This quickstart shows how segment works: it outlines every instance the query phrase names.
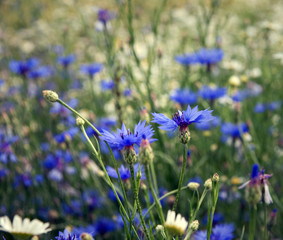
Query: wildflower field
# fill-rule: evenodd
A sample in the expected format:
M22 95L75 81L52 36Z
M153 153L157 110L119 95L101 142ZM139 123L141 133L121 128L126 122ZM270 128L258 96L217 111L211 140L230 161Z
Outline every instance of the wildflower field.
M283 76L283 3L279 0L177 0L108 0L102 1L76 0L1 0L0 8L0 238L4 240L52 240L152 239L163 240L283 240Z

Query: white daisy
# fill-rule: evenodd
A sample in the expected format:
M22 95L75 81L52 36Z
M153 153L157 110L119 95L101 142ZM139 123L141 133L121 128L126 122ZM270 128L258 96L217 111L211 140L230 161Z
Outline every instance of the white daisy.
M25 239L29 237L42 234L51 231L49 227L49 223L44 223L37 219L35 219L31 221L27 218L23 219L19 216L15 215L12 223L10 220L7 216L0 217L0 230L11 233L11 234L17 238L21 239Z
M178 213L177 218L175 211L173 211L169 210L167 214L166 222L165 222L164 226L168 231L170 234L175 235L179 235L177 236L183 235L188 225L188 222L185 220L186 219L179 214Z

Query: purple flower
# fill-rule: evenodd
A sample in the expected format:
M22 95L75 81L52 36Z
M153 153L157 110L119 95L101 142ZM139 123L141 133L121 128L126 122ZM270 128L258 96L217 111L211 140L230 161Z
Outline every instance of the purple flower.
M214 118L211 114L212 110L207 109L205 110L198 111L198 106L197 106L192 109L191 108L189 104L186 111L182 111L178 110L172 117L172 119L170 119L163 114L157 113L152 113L153 117L153 121L151 122L157 123L161 125L159 128L166 131L175 131L179 126L179 130L187 129L189 125L193 123L198 123L210 121Z
M234 234L233 233L235 229L233 224L220 224L213 227L212 232L210 238L210 240L231 240L234 238ZM197 240L206 240L207 238L207 234L206 230L204 231L197 231L195 235L194 233L194 239Z
M123 165L120 165L122 166L118 168L119 173L122 180L126 180L130 179L131 175L130 170ZM114 178L118 179L118 177L117 173L115 169L109 166L107 166L106 169L109 176ZM141 179L144 180L145 178L145 176L143 166L141 166ZM139 165L138 163L134 165L135 176L136 175L139 169Z
M70 231L69 233L67 229L65 229L64 232L59 231L59 235L56 237L54 237L58 240L78 240L78 239L75 234L71 234Z
M111 20L115 17L114 13L113 13L106 9L102 9L98 10L98 21L102 22L105 26L107 22Z
M63 66L65 68L66 68L72 63L76 60L76 58L74 54L69 54L71 55L63 56L59 56L56 61L57 61L57 64L59 64Z
M190 90L185 88L186 89L177 89L170 95L170 99L182 105L189 104L195 104L197 101L197 96L194 92Z
M97 73L101 71L103 69L103 65L99 63L94 63L90 64L85 64L80 67L80 71L84 74L88 74L91 78Z
M10 61L9 65L10 71L11 71L19 75L25 76L33 69L38 66L39 62L38 59L34 58L32 58L26 61L18 61L14 60Z
M198 93L202 98L210 100L214 100L221 97L225 95L227 90L224 86L223 88L215 87L203 86L202 89L200 89Z
M130 147L134 145L135 144L139 146L142 140L142 139L147 138L150 143L156 140L152 138L154 132L151 126L152 125L145 126L145 121L141 122L141 120L135 127L134 133L132 133L129 129L127 130L125 125L124 122L121 129L117 129L117 133L111 133L106 130L102 129L102 135L101 139L109 143L109 144L112 148L121 150L125 147Z

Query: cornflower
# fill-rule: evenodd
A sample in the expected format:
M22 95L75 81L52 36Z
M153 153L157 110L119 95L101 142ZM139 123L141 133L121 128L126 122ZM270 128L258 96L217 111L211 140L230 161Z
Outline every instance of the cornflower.
M191 108L189 104L186 111L182 111L178 110L172 117L172 119L170 119L163 114L157 113L152 113L153 117L153 121L151 122L157 123L161 125L159 128L166 131L175 131L178 127L179 129L179 136L181 143L186 144L190 139L190 134L188 126L193 123L197 123L206 122L213 120L215 118L211 115L212 111L212 110L207 109L199 111L198 110L198 106L197 106L192 109Z

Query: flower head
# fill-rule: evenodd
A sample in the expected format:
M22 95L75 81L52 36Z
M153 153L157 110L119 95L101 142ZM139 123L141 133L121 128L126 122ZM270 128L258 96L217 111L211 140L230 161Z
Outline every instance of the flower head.
M62 232L60 231L58 236L54 238L56 238L58 240L78 240L78 239L75 234L70 233L66 228L64 231L65 232Z
M233 233L235 229L234 225L232 224L222 224L218 225L217 224L214 228L213 226L211 237L210 235L210 240L231 240L234 238L234 234ZM205 231L197 231L193 238L196 240L206 240L207 238L207 232Z
M163 130L170 131L175 131L178 127L179 129L180 134L179 136L181 140L181 142L185 144L189 141L190 134L189 133L188 126L193 123L198 123L210 121L214 118L211 114L212 110L207 109L205 110L198 111L198 106L194 107L192 110L189 104L186 111L182 111L178 110L172 117L172 119L170 119L163 114L156 113L152 113L153 117L153 121L151 122L157 123L161 125L159 128Z
M69 54L71 55L63 56L59 56L56 61L58 65L59 64L61 65L65 68L66 68L72 63L76 60L76 58L74 54Z
M216 87L203 86L202 89L200 89L198 93L202 98L210 100L214 100L223 96L226 94L227 88L223 87L224 88Z
M39 235L51 231L49 227L49 223L44 223L37 219L35 219L31 221L27 218L23 219L19 216L15 215L12 223L9 218L6 216L0 218L0 230L11 233L13 235L20 238L27 238L35 235Z
M26 75L33 69L38 66L39 62L38 59L34 58L32 58L26 61L18 61L14 60L10 61L9 65L10 71L14 72L16 74L24 76L28 76Z
M103 68L103 65L99 63L94 63L90 64L87 64L83 65L80 67L80 71L85 74L87 74L91 77L93 77L96 73L100 72Z
M195 104L197 101L197 96L194 92L190 90L185 88L186 89L177 89L170 95L170 99L182 105L187 104Z
M122 166L118 168L118 170L122 180L125 180L130 179L131 175L130 170L123 165L120 165ZM106 169L109 176L114 178L118 178L118 177L117 173L115 169L109 166L106 166ZM145 177L143 166L141 166L141 178L142 180L146 178ZM138 163L134 165L135 176L136 175L139 169L139 165Z
M165 222L164 226L168 231L170 234L179 236L183 235L188 225L188 222L185 220L186 219L179 214L178 213L177 218L175 211L173 211L169 210L167 214L166 222Z
M203 65L212 64L214 64L221 61L224 55L223 51L220 49L210 49L202 48L195 54L197 54L198 62Z
M246 197L247 201L253 204L257 204L260 200L264 201L267 205L273 202L270 194L267 179L271 177L273 175L271 174L265 174L265 172L263 168L260 172L259 169L259 165L255 163L252 167L252 171L251 175L250 180L246 182L239 187L239 189L246 187Z
M151 143L155 141L152 137L154 133L153 129L152 129L151 125L145 126L145 121L141 122L141 121L135 126L134 133L132 133L129 129L128 130L123 122L122 127L121 129L117 129L117 133L111 133L106 130L102 129L102 135L101 139L107 142L113 148L115 148L121 150L125 147L129 147L134 145L135 144L139 146L140 146L142 139L146 139Z

